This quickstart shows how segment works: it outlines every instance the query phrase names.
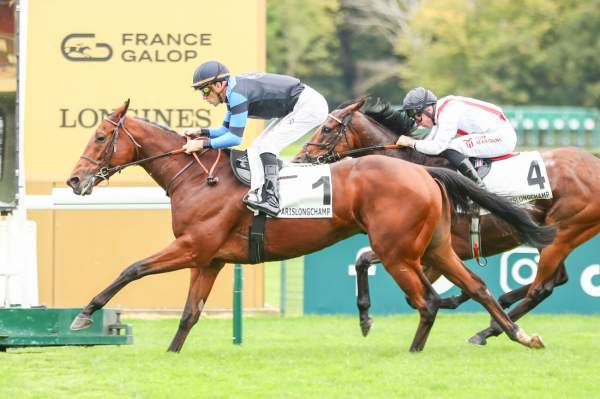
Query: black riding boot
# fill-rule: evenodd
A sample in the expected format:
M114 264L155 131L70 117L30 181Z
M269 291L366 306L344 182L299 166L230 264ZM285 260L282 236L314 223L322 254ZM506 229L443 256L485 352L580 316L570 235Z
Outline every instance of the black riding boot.
M471 163L468 159L464 159L458 166L457 169L460 173L467 177L477 184L480 188L485 188L483 181L480 177L475 169Z
M253 208L274 217L280 212L279 201L279 169L277 159L275 155L271 153L264 153L260 155L264 170L264 175L265 181L262 190L262 198L260 201L256 202L251 199L247 199L247 204Z
M467 177L474 182L481 188L486 188L482 180L477 173L475 169L467 157L463 154L455 150L451 149L447 149L440 154L440 156L446 158L450 163L454 167L463 175Z

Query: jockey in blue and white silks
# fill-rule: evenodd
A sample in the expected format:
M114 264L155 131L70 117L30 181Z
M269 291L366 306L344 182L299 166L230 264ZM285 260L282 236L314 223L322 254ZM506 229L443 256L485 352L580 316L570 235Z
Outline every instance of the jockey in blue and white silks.
M192 86L197 90L201 90L204 99L215 106L226 102L227 111L222 125L214 128L188 129L183 133L189 136L206 136L207 140L189 141L184 147L188 153L203 148L224 148L240 145L248 118L274 119L267 127L252 143L248 149L248 155L251 173L251 189L243 201L250 207L273 216L279 214L278 177L277 157L281 150L324 121L328 113L328 106L324 97L319 93L296 78L288 76L266 73L249 73L232 76L224 65L217 61L209 61L200 65L195 71Z

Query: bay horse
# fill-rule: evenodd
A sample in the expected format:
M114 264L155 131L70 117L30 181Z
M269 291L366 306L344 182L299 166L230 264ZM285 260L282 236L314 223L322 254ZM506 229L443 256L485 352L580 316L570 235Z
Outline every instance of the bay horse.
M420 321L409 351L419 351L423 349L436 315L439 298L422 273L420 264L429 264L483 305L511 339L531 348L544 347L540 337L528 335L508 318L480 278L468 270L452 249L450 238L451 201L465 204L468 196L478 203L487 205L513 223L527 241L541 245L552 240L554 232L538 226L519 208L479 188L467 179L441 168L427 169L405 161L375 155L330 166L333 185L333 219L267 219L265 233L266 260L277 260L295 257L318 250L347 237L360 233L367 233L373 249L379 256L386 268L420 314ZM188 296L177 331L168 349L179 353L190 330L198 320L217 276L225 263L249 263L248 234L253 215L241 201L248 188L237 181L230 167L230 157L228 151L206 150L198 154L198 166L191 156L180 152L185 139L173 131L149 121L127 116L129 100L98 124L67 182L76 195L90 195L97 183L128 165L140 164L170 196L174 241L161 251L126 267L114 281L92 299L71 323L71 330L86 329L91 323L91 314L101 308L121 289L131 282L148 275L190 268L190 278Z
M499 303L506 309L520 300L523 300L508 313L511 320L515 321L534 308L552 293L554 288L566 283L568 279L564 261L573 250L600 232L600 160L588 152L577 148L557 148L541 152L547 171L554 198L534 201L529 212L534 219L545 225L556 225L558 230L555 240L548 246L541 250L537 273L533 282L500 296ZM395 110L387 103L378 99L375 103L364 96L340 105L314 134L296 157L294 161L309 162L331 162L340 158L339 154L348 151L355 151L354 157L374 152L361 149L373 146L388 146L379 153L426 166L451 167L445 158L425 155L406 147L399 149L393 145L401 134L409 134L414 127L414 122L400 110ZM481 232L482 248L486 256L500 253L522 244L513 229L494 214L481 216ZM358 288L357 302L360 314L360 324L364 335L368 334L372 321L368 314L370 303L367 271L370 264L378 262L377 255L371 252L363 254L356 263ZM469 216L458 214L452 224L452 243L455 251L463 261L472 257L469 239ZM484 345L488 337L500 335L502 329L492 320L490 326L471 337L469 343ZM463 294L443 299L440 308L455 308L468 299L468 295ZM432 284L439 276L439 272L426 268L425 273Z

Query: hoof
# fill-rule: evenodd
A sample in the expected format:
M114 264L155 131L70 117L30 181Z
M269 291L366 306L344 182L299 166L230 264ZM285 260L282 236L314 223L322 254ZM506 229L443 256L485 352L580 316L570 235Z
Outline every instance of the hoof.
M78 330L82 330L88 328L93 322L92 318L88 316L82 316L80 313L73 321L70 326L70 329L75 331Z
M537 335L533 335L531 338L530 344L530 348L538 349L542 349L546 347L545 346L542 337Z
M373 322L372 318L369 317L365 322L361 321L360 324L361 330L363 337L366 337L368 335L373 324Z
M487 344L487 342L485 338L477 334L469 338L467 342L471 344L476 345L483 346Z

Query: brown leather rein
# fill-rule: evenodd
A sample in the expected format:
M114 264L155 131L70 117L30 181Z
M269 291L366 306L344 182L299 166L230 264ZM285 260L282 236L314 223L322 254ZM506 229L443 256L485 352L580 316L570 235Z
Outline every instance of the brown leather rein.
M329 143L313 142L309 141L304 144L303 149L304 153L303 154L307 161L312 164L329 164L340 160L345 157L367 154L371 152L389 149L399 149L403 147L395 144L385 145L381 145L366 147L340 152L335 151L335 148L342 138L344 138L347 145L350 146L346 133L347 128L351 125L352 114L347 115L342 120L331 114L327 116L339 123L336 134ZM308 151L308 146L314 146L325 149L325 153L315 156L311 155Z
M185 149L181 148L141 159L138 159L140 155L139 149L142 147L124 125L124 115L117 123L108 118L104 119L114 125L113 134L109 142L103 152L100 160L93 159L85 155L81 155L80 158L99 166L103 164L109 165L113 155L117 150L117 145L119 137L119 128L121 128L134 145L136 153L135 160L125 164L112 167L106 166L101 167L94 175L95 178L108 181L111 175L115 173L120 172L127 167L178 154L184 153ZM199 155L196 152L192 153L196 161L207 175L207 184L211 186L218 183L218 177L213 175L214 170L220 159L221 153L221 149L218 150L217 157L210 169L207 169L201 161L199 157L208 151L208 149L202 151ZM186 171L195 161L191 159L183 168L179 170L166 186L165 191L169 196L169 190L174 180ZM191 140L186 136L187 141Z

